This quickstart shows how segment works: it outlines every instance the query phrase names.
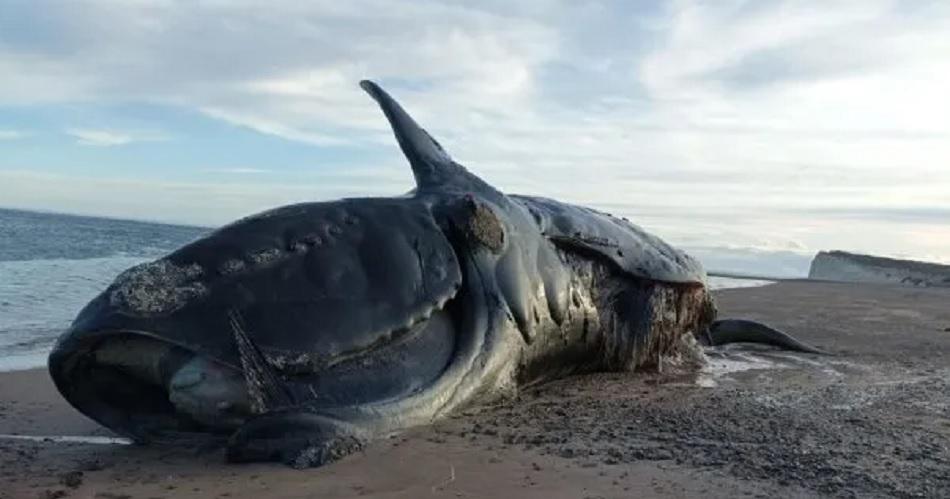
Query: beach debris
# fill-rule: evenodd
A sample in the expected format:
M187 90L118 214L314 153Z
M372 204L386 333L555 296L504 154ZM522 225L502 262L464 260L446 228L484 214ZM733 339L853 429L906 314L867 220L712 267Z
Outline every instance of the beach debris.
M83 482L83 478L84 474L83 471L71 471L61 475L59 480L60 484L73 489L78 488Z

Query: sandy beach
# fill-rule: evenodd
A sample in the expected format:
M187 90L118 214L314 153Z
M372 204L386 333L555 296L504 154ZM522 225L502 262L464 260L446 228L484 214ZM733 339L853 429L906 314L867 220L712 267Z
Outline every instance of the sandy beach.
M160 498L215 497L248 498L362 497L379 498L462 497L581 498L662 497L947 497L950 486L950 290L790 281L766 287L717 291L722 317L749 317L771 323L833 354L827 357L779 352L765 348L732 346L710 355L710 366L699 374L647 373L600 374L567 379L525 391L516 399L459 414L447 421L370 445L362 452L324 468L298 471L276 464L227 465L221 448L184 449L0 438L0 498ZM43 436L112 436L108 431L80 415L61 399L43 369L0 374L0 434Z

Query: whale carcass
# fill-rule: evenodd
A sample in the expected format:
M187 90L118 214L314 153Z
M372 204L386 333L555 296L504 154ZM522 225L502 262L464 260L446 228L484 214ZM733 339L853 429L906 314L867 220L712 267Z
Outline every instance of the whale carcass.
M301 467L323 464L353 451L369 440L437 420L458 407L498 399L526 385L581 372L630 370L695 359L701 344L754 340L809 352L813 349L773 329L741 321L716 321L716 310L700 263L628 221L591 209L544 198L504 194L462 167L381 88L368 80L361 85L381 106L410 165L418 187L403 197L347 199L285 206L236 221L157 260L128 269L81 311L51 352L48 365L57 388L74 407L110 429L141 442L211 437L227 439L227 457L233 461L279 460Z

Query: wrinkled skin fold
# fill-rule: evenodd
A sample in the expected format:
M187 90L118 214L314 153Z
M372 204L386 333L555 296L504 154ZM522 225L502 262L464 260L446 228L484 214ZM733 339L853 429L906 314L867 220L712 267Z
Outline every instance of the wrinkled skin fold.
M715 310L700 263L627 221L593 210L547 199L503 194L456 163L387 93L369 81L361 85L379 103L412 167L418 188L405 197L353 199L286 206L239 220L158 260L129 269L83 309L50 354L49 369L59 391L78 410L115 431L142 442L208 437L226 439L230 461L278 460L302 467L324 464L355 450L368 440L436 420L462 405L480 403L511 393L521 386L579 372L634 369L678 359L687 363L698 353L696 339L714 323Z

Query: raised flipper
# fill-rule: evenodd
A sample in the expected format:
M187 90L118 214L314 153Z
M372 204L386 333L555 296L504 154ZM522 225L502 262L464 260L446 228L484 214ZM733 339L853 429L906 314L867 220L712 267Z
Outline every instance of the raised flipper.
M358 432L344 424L310 412L289 410L265 414L249 422L232 436L228 441L227 459L231 462L279 461L299 469L320 466L333 462L361 449L365 439L358 436Z
M400 104L374 82L365 80L360 82L360 86L377 102L390 123L401 149L411 165L416 182L418 191L445 191L453 187L467 192L496 193L495 189L454 161L436 140L426 131L404 110Z
M743 342L765 344L772 345L783 349L808 353L821 354L827 354L826 352L806 344L786 333L764 324L750 320L736 319L727 319L714 321L702 339L706 341L710 346L716 346L731 343Z

